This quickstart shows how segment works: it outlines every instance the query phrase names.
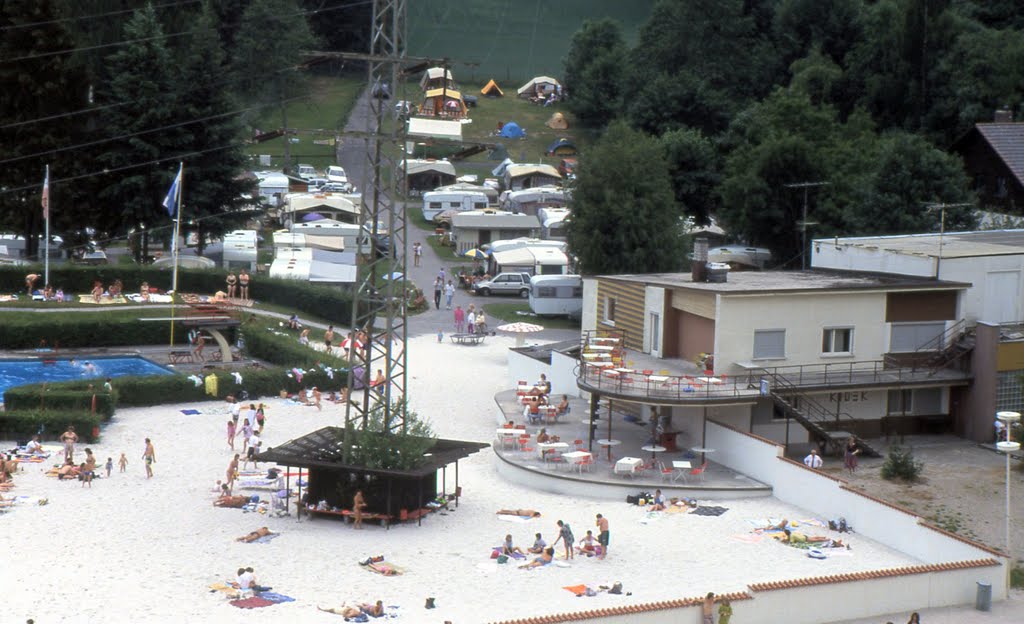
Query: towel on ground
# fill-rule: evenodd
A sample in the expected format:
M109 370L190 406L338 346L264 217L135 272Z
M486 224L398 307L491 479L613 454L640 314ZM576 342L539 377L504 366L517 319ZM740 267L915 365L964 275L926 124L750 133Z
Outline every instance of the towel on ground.
M270 600L265 599L259 596L255 596L249 598L230 601L230 604L238 608L249 609L272 606L277 603Z
M492 554L491 558L493 559L502 554L503 554L504 546L492 547ZM525 559L528 557L524 554L512 552L509 556L518 560Z
M256 543L265 543L269 542L280 535L279 533L270 533L270 534L262 536L253 541ZM265 596L262 593L261 596Z
M758 534L737 534L730 537L735 540L748 543L758 543L763 540L763 536Z
M563 588L573 593L577 596L581 596L585 594L587 587L583 583L578 585L568 586L564 586Z
M719 516L725 513L728 509L724 507L716 506L702 506L704 507L699 507L690 513L694 515L707 516Z
M200 410L194 409L187 409L183 410L179 410L184 415L198 415L202 413Z
M275 592L261 592L258 597L269 601L274 603L291 602L295 601L295 599Z

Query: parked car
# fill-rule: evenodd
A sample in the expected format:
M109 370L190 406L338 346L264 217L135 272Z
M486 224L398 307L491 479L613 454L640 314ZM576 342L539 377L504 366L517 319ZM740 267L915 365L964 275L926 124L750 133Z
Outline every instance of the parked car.
M530 281L531 277L529 273L523 272L515 272L511 273L500 273L489 280L475 283L472 288L475 293L485 296L490 296L491 294L506 295L515 295L525 298L529 298L531 285Z
M340 166L329 166L325 173L328 182L344 183L348 182L345 170Z
M352 191L352 185L346 182L344 183L328 182L317 189L321 192L327 192L348 193Z
M315 169L312 165L304 164L298 164L296 171L297 175L307 181L317 177L317 173Z
M315 177L307 180L308 186L308 191L312 192L320 190L323 186L329 183L328 179L324 177Z

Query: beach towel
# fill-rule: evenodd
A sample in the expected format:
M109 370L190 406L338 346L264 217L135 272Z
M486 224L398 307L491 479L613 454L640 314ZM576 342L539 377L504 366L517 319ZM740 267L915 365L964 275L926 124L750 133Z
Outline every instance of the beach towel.
M493 559L503 554L503 546L497 547L492 547L492 554L491 558ZM527 556L523 554L513 552L509 556L513 558L518 560L527 558Z
M763 540L763 536L759 534L737 534L730 537L735 540L747 543L758 543Z
M388 576L402 575L405 571L403 569L388 562L384 561L372 562L365 566L366 569L381 575Z
M250 609L266 607L276 604L275 602L263 598L259 596L256 596L244 599L239 599L230 601L230 604L236 607L246 609Z
M505 514L495 514L498 519L506 522L519 523L521 524L529 522L534 519L534 517L528 516L520 516Z
M585 594L587 587L583 583L578 585L568 586L564 586L563 588L573 593L577 596L581 596Z
M258 538L252 542L249 543L265 543L269 542L280 535L279 533L271 533L269 534Z
M725 513L729 509L718 506L707 506L705 507L699 507L691 512L693 515L708 516L719 516Z
M187 409L183 410L179 410L184 415L198 415L202 413L200 410L194 409Z
M236 588L222 582L217 582L210 585L209 586L211 593L220 592L225 594L231 598L239 598L239 590Z
M261 592L258 597L267 600L276 604L284 602L292 602L296 599L277 593L273 592Z
M128 301L122 296L113 297L106 296L102 296L98 302L94 300L93 296L90 294L79 294L79 304L107 305L112 304L126 304Z

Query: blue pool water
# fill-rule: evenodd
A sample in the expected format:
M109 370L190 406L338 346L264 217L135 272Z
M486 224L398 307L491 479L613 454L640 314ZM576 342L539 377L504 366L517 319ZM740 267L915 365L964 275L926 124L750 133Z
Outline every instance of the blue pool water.
M42 382L54 382L95 378L100 380L99 384L107 377L114 377L134 375L167 375L175 373L167 369L141 357L102 357L91 359L58 359L46 364L44 359L14 360L0 360L0 402L4 391L11 387ZM92 365L91 371L87 363Z

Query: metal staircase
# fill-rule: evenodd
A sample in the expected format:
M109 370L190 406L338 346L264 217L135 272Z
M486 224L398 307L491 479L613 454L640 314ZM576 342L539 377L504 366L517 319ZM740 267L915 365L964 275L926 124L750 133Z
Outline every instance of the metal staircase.
M780 374L771 374L771 390L770 395L773 401L785 414L798 422L816 438L825 442L829 449L839 454L843 453L846 440L852 436L855 440L864 456L879 457L879 452L850 430L854 420L849 414L833 412L806 394L800 392L797 387Z
M928 376L932 376L944 369L957 368L964 368L967 356L973 351L974 343L973 328L969 327L966 320L960 320L909 354L890 354L885 356L885 365L889 368L909 368L914 371L921 370L928 370Z

